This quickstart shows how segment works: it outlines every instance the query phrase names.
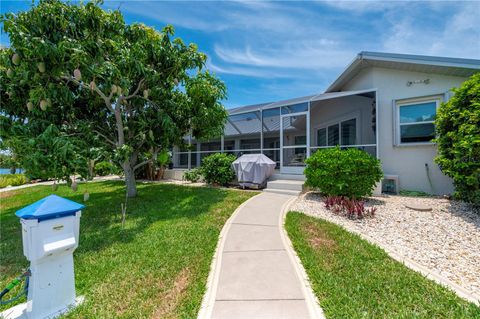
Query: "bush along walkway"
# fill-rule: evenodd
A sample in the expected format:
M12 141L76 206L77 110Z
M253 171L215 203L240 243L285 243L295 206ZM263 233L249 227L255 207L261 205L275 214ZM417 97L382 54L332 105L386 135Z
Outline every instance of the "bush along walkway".
M199 318L293 318L297 319L308 318L324 318L321 310L302 273L303 269L296 260L292 249L283 229L283 211L294 198L293 196L270 193L263 193L252 198L239 207L223 229L210 275L208 291L204 298Z

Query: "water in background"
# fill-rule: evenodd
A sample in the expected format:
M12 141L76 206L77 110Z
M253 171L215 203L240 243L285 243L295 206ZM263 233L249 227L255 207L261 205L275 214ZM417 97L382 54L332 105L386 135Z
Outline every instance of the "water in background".
M10 169L6 168L0 168L0 175L9 174L10 174ZM24 172L24 170L22 169L16 169L16 172L14 173L19 174Z

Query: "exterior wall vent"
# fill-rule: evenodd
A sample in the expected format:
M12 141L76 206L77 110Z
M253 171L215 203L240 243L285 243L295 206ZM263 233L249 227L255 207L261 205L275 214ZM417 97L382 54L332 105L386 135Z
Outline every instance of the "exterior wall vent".
M398 194L399 192L399 179L398 175L384 175L384 177L382 180L382 193L393 194Z

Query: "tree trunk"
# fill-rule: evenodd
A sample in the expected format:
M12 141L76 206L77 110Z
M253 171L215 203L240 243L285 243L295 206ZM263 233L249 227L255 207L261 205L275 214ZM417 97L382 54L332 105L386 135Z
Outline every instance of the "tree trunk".
M135 175L134 169L133 169L128 161L126 161L123 165L124 173L125 177L125 181L127 192L127 197L130 198L136 197L137 193Z
M89 159L88 162L88 178L89 180L93 180L94 176L94 170L95 164L95 160L93 160Z

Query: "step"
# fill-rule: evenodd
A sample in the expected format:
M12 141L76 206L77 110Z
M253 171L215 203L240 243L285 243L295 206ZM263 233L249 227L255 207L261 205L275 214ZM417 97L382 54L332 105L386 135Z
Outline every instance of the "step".
M272 193L287 195L297 196L302 192L300 191L289 190L279 189L271 189L265 188L263 191L263 192Z
M301 174L286 174L276 173L269 177L269 181L282 180L290 180L305 181L305 175Z
M285 190L302 191L304 182L303 181L291 180L273 180L275 181L271 181L267 182L267 189L280 189Z

